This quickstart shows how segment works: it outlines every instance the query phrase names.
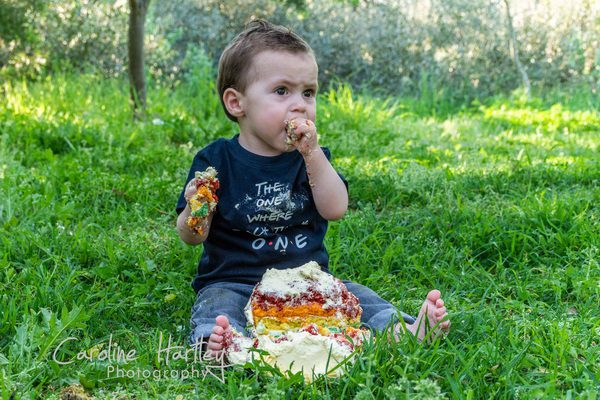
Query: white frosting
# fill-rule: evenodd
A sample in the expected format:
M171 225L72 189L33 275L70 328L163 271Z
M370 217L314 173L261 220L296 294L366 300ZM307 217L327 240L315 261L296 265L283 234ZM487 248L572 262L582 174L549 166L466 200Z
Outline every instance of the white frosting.
M276 366L283 372L289 370L293 373L301 371L307 380L312 380L313 375L324 374L329 372L353 352L347 347L341 345L336 341L327 336L313 335L307 332L289 332L287 335L288 340L276 343L267 336L263 336L259 337L259 347L267 351L269 355L265 357L265 361L274 366ZM342 368L339 368L329 374L331 376L340 376L343 372Z
M228 361L234 364L245 364L249 359L249 350L253 345L254 341L250 338L239 335L238 337L237 335L233 337L233 342L239 346L240 350L238 351L227 351L227 357Z
M263 360L269 364L278 368L283 372L290 371L294 373L301 371L307 381L312 381L313 375L326 374L333 377L342 376L343 368L338 368L334 371L331 370L352 354L350 348L339 343L330 337L319 335L313 335L307 332L287 332L288 340L276 342L269 336L265 335L258 336L258 348L265 351L269 354L263 356ZM243 364L251 361L253 357L257 357L257 353L248 351L250 346L241 345L242 350L237 352L228 352L227 357L230 362L236 364ZM239 337L233 340L242 341L247 344L246 338Z
M217 174L218 174L215 168L210 166L204 171L196 171L195 174L195 178L198 179L206 179L211 180L215 178L216 178Z
M282 296L292 296L301 294L306 292L310 286L316 285L315 289L319 292L325 293L332 292L332 289L338 288L337 279L330 274L322 271L320 266L313 260L299 267L288 269L268 269L265 273L259 286L259 290L264 293L270 293Z
M250 330L254 330L257 328L255 327L254 326L254 319L252 309L252 303L251 305L252 295L250 298L244 309L244 311L247 321Z

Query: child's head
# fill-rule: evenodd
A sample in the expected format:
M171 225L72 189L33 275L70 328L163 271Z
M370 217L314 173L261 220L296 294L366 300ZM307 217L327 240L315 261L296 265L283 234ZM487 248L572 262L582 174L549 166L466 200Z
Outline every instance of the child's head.
M223 52L219 61L217 84L219 95L226 114L231 121L237 121L237 118L229 113L223 102L223 94L228 88L232 88L243 94L254 77L252 68L255 57L260 53L266 51L279 51L297 54L307 54L314 58L313 50L301 37L284 27L272 24L263 20L256 20L249 23L244 31L238 34L226 48Z

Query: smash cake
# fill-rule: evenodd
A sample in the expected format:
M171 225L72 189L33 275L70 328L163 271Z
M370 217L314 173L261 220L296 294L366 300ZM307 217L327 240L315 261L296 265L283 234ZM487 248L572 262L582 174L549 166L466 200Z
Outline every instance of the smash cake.
M294 118L293 120L287 120L285 121L286 127L286 144L290 145L295 142L299 140L299 137L296 132L297 126L297 122Z
M203 222L216 207L218 202L218 197L215 191L220 188L220 183L217 177L217 171L213 167L209 167L204 171L195 171L195 180L189 183L196 185L196 192L188 201L191 212L189 217L185 221L187 226L197 234L202 235L204 232L202 226Z
M361 346L369 331L359 328L362 310L355 295L348 291L342 281L323 271L316 262L312 261L296 268L282 270L270 269L265 272L261 281L256 285L245 309L251 338L245 337L233 330L225 338L225 350L228 360L235 364L242 364L253 359L257 353L249 350L253 348L263 350L263 360L283 372L288 370L294 373L302 371L305 378L310 381L314 375L325 374L332 376L340 376L343 372L342 368L333 369L345 360L352 360L354 351Z

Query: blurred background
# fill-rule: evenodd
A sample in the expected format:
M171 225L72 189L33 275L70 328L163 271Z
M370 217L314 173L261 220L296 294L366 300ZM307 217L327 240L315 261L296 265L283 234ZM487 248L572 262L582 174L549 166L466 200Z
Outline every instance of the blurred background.
M259 0L182 0L178 1L151 1L147 12L145 31L146 74L149 82L170 85L185 79L195 70L213 71L219 56L228 41L252 18L264 18L290 27L304 37L314 49L319 60L321 85L325 87L332 82L348 82L354 89L395 96L412 97L434 96L452 104L464 104L473 100L510 92L529 83L536 94L553 88L597 91L600 74L600 2L592 0ZM122 76L127 79L127 42L130 4L127 0L0 0L0 77L11 78L17 76L30 78L60 70L100 73L108 77Z

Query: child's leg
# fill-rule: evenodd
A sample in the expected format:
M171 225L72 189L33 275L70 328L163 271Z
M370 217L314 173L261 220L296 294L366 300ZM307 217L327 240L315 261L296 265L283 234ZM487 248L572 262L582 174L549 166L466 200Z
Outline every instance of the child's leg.
M417 318L412 317L402 312L400 312L390 303L382 299L372 290L362 285L347 281L344 281L349 290L359 299L363 311L361 322L366 326L380 332L384 330L393 321L395 333L403 332L403 325L398 320L398 314L403 317L407 330L413 334L421 341L425 336L427 329L434 327L439 323L441 323L436 327L437 333L449 331L450 325L450 320L439 322L447 317L446 309L440 293L437 289L430 291L423 305Z
M401 315L407 325L415 323L416 318L397 310L395 306L383 299L375 292L371 289L363 285L348 281L343 281L347 288L351 292L359 299L360 305L363 310L361 318L361 323L368 328L381 332L393 321L394 323L398 322L398 316Z
M215 323L217 317L222 316L226 317L227 322L226 326L222 320L223 330L231 326L241 333L245 333L246 319L243 310L252 292L254 285L243 284L239 283L219 282L207 286L203 288L198 292L196 301L192 309L192 315L190 321L191 327L190 344L195 345L202 342L206 344L212 334L216 324Z

